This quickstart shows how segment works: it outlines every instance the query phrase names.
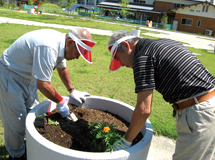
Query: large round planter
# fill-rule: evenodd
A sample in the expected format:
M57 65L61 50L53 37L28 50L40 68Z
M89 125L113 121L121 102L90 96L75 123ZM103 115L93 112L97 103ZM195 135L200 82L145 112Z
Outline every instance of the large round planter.
M27 13L32 14L34 14L35 10L34 8L29 8L27 11Z
M35 114L40 115L47 112L49 108L52 110L56 108L56 103L48 100L41 103L31 110L27 116L26 121L26 131L27 153L27 159L32 160L143 160L147 159L147 157L152 137L153 132L152 125L148 119L146 123L141 132L145 136L137 144L125 150L115 151L111 153L109 152L105 152L101 153L97 152L86 152L69 149L58 145L53 143L45 138L39 134L34 125L35 118ZM69 104L74 104L78 106L83 107L102 110L106 110L113 113L118 115L129 122L131 121L132 113L134 109L133 107L129 105L119 101L108 98L96 96L91 96L87 98L86 102L81 106L79 105L67 96L65 96L66 100L69 101Z

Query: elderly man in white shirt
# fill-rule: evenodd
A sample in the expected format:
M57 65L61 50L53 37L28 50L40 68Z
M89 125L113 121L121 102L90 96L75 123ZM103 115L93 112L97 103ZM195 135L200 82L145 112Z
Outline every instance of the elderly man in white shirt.
M69 111L68 106L64 98L58 94L51 82L52 71L57 68L58 73L66 88L70 92L71 98L80 103L84 103L88 94L87 92L82 92L75 90L72 84L67 66L66 65L66 60L78 59L80 55L88 62L92 64L91 49L95 44L89 31L81 28L77 28L66 34L50 29L43 29L29 32L17 39L9 48L5 50L0 59L0 115L4 128L5 146L10 155L9 159L26 159L25 152L25 145L24 141L25 133L25 121L28 111L34 107L39 103L38 99L37 90L38 89L49 99L57 103L57 109L63 118L69 115Z

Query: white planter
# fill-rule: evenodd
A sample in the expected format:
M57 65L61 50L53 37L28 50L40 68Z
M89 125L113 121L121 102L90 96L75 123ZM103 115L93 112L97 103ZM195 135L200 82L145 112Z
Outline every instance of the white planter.
M55 102L51 102L51 106L49 100L43 102L38 105L27 115L26 122L26 131L27 153L27 159L32 160L143 160L147 159L147 157L152 137L153 131L150 121L148 119L141 132L145 136L137 144L125 150L115 151L111 153L107 152L100 153L98 152L86 152L69 149L58 145L53 143L42 136L38 132L34 126L35 114L40 115L47 112L50 105L52 110L57 107ZM129 122L131 121L132 112L135 109L131 106L122 102L108 98L96 96L91 96L87 98L86 103L79 107L93 108L92 109L106 110L113 113L118 115ZM79 105L67 96L65 96L66 100L71 104Z
M34 14L35 13L35 9L33 8L29 8L27 11L27 13L32 14Z
M136 35L134 36L140 37L140 30L132 29L132 33Z

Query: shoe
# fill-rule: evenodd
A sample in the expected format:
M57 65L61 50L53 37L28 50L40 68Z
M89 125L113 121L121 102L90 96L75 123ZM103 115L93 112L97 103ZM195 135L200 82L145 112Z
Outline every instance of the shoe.
M16 158L12 158L10 155L8 160L27 160L26 154L24 153L21 157Z

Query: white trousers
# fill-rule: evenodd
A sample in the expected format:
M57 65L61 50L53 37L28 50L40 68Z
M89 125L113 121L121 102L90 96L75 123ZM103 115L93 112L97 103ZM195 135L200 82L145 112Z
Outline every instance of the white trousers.
M25 151L25 146L24 142L25 134L25 121L28 111L39 103L38 99L37 88L37 84L35 79L33 80L28 80L20 76L15 73L10 71L4 66L0 63L0 117L4 126L4 133L5 145L7 150L12 157L19 157L23 155Z
M177 120L176 127L178 137L176 141L176 148L173 157L174 160L211 160L214 154L215 150L215 97L187 108L180 110L177 111L176 116L176 122Z

